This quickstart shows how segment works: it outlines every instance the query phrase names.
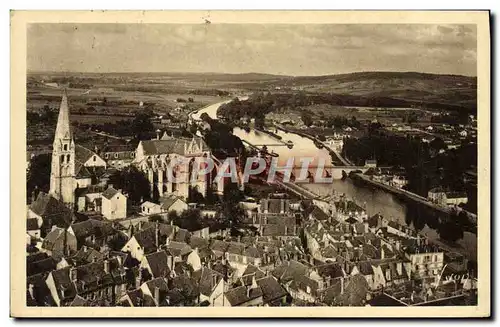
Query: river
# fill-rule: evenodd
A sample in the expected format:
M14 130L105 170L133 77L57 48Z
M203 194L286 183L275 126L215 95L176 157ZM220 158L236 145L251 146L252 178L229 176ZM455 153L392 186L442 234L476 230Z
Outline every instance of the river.
M357 185L351 179L335 180L330 184L300 184L318 195L329 195L335 192L345 194L364 208L370 216L379 213L388 219L411 226L419 219L423 227L421 233L433 240L439 240L439 236L436 230L428 226L426 222L422 222L422 215L425 215L419 207L402 201L391 194L377 188ZM292 150L285 146L268 146L268 151L279 155L279 162L282 166L291 157L295 157L295 166L300 166L297 157L315 157L317 162L318 158L324 158L325 164L332 164L329 152L325 149L318 149L312 140L293 133L278 130L274 132L285 141L291 140L294 144ZM232 131L238 137L252 144L276 144L278 140L268 134L252 129L248 132L237 127ZM457 251L464 253L470 260L477 261L477 235L465 231L463 239L457 241L458 245ZM225 101L200 109L197 113L192 115L192 119L199 119L200 115L205 112L213 119L217 119L217 110Z

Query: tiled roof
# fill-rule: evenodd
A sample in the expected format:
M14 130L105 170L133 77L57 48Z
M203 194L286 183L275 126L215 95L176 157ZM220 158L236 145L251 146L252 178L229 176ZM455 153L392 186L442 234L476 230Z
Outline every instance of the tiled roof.
M77 238L85 238L91 235L95 235L97 237L101 237L113 234L115 231L110 222L103 221L94 219L89 219L84 221L76 223L71 225L71 228Z
M192 140L176 138L171 139L155 140L146 140L141 142L145 155L149 155L170 154L174 153L176 154L185 155L185 151L191 144ZM205 142L201 138L197 138L195 141L199 147L200 143L202 147L201 151L208 151L209 149Z
M188 254L192 252L192 248L186 243L182 242L172 241L167 245L167 252L171 253L173 256L180 257Z
M199 286L200 293L206 296L210 296L215 288L223 277L221 273L208 268L202 267L200 270L193 273L193 278L195 279Z
M154 226L149 228L145 229L136 232L133 236L136 240L140 246L144 248L145 253L149 253L155 251L157 247L156 246L156 239L155 230Z
M227 252L232 254L243 255L244 253L245 248L245 244L236 242L230 242L229 245L228 249L227 247Z
M70 258L74 260L78 263L83 264L85 264L105 259L104 258L104 254L92 248L88 247L82 247L75 255Z
M228 290L225 294L226 298L232 306L238 306L251 300L256 299L264 295L260 287L252 288L251 287L250 292L247 292L247 286L241 286Z
M170 274L170 270L168 266L168 257L165 251L158 251L149 254L145 256L145 260L147 261L152 272L153 277L155 278L168 276Z
M294 260L290 260L292 261L287 261L283 263L279 266L274 269L272 275L282 282L286 282L307 274L308 268L304 265Z
M49 225L56 225L60 227L67 226L71 221L73 216L71 211L60 201L55 198L51 195L46 193L40 192L37 197L36 201L31 204L30 209L32 211L46 220L50 220L51 224Z
M193 249L197 248L200 249L204 248L208 248L209 244L209 242L207 239L200 237L195 236L191 236L190 241L189 239L189 244Z
M188 242L191 235L191 234L188 230L180 228L179 228L176 233L174 239L175 241L180 242Z
M361 274L365 275L365 276L374 274L374 271L372 266L370 262L364 261L366 262L359 262L357 265L358 268Z
M311 213L312 216L316 219L321 221L328 220L329 216L322 210L319 207L315 206Z
M160 199L159 201L162 209L167 210L178 200L184 202L181 198L173 196L165 196L161 198Z
M78 295L77 295L69 305L69 306L76 307L87 307L91 306L91 301L88 300Z
M228 249L229 245L227 242L219 240L214 240L212 244L211 243L211 248L213 251L224 252Z
M242 275L242 276L254 274L257 279L265 277L265 273L257 267L252 264L248 264L245 270Z
M345 275L342 267L341 264L337 263L330 263L332 264L327 264L316 266L319 275L323 277L327 277L334 278L342 277Z
M57 265L57 261L53 258L52 257L48 257L48 258L41 260L33 262L27 264L27 276L31 276L37 274L46 273L44 272L49 272L56 269Z
M274 300L279 299L287 295L287 292L273 276L267 276L256 280L257 285L259 286L262 291L263 297L264 302L268 303Z
M76 144L75 147L75 161L77 161L81 163L82 164L84 164L95 155L97 156L98 155L94 152L80 145Z
M42 248L46 250L52 251L54 247L56 242L60 237L64 237L65 232L68 236L69 233L64 229L62 228L54 228L52 231L47 234L42 243Z
M102 193L102 196L108 199L109 200L111 200L119 191L115 189L112 187L108 187L108 189Z

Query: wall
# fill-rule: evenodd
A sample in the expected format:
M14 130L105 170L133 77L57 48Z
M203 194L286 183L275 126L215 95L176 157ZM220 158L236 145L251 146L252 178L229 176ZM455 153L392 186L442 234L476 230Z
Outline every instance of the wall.
M126 218L127 203L127 199L122 193L118 193L110 199L103 197L102 200L102 215L108 219L112 220Z
M125 245L122 249L123 252L130 252L132 257L138 260L138 261L142 261L144 256L144 251L139 245L135 237L132 237Z

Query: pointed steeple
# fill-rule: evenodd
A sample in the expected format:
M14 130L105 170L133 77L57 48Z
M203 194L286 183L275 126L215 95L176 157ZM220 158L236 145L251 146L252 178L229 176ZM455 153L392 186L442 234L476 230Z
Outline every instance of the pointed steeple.
M69 109L66 89L64 89L63 92L58 118L56 130L55 135L55 140L68 139L72 139L72 135L69 116Z

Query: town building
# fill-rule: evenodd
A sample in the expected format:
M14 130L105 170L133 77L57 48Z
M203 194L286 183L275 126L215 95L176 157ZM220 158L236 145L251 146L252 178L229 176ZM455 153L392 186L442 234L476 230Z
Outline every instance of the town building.
M448 191L440 187L431 189L428 193L428 198L430 201L442 206L457 206L461 204L467 204L468 200L467 194L464 192Z
M208 188L212 186L212 174L198 174L203 161L198 166L197 158L211 158L211 154L210 150L204 141L200 138L192 138L191 140L180 138L175 138L165 135L160 139L141 141L137 146L135 158L133 164L140 168L147 176L151 186L151 195L153 195L155 187L160 197L165 193L175 195L183 198L187 200L191 187L203 195L206 195ZM223 189L221 185L217 187L220 192Z

